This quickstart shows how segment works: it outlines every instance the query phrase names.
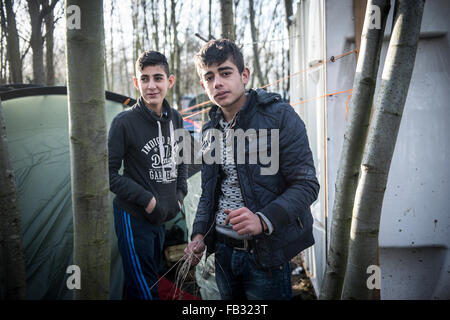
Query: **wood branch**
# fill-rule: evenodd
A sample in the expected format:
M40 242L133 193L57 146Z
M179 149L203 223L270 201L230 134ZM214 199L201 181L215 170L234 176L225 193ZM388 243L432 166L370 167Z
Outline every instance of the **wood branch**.
M39 0L42 5L43 6L41 11L40 12L39 16L41 20L43 20L49 12L53 11L54 8L59 0L52 0L51 4L47 6L48 5L45 5L43 0Z
M196 34L194 35L205 42L208 42L209 40L205 38L198 33L194 33Z

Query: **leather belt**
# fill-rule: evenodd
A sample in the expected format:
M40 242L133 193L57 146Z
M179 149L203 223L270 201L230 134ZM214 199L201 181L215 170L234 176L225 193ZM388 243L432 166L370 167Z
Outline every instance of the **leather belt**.
M253 248L253 240L240 240L229 237L217 232L216 233L216 240L219 242L224 244L237 250L241 250L246 251L250 248Z

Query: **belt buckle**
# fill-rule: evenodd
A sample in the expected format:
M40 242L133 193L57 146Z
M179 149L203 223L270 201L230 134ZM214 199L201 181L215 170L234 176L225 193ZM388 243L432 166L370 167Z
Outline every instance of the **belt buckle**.
M244 247L233 247L237 250L243 251L247 251L248 247L248 240L244 239L242 240L244 243Z

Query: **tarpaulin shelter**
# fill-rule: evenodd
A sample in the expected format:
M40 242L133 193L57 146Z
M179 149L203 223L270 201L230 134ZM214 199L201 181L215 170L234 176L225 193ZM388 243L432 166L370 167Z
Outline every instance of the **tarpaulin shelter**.
M0 87L0 94L6 126L10 159L14 172L20 213L22 218L23 243L25 258L27 293L27 299L72 299L72 293L66 286L67 277L66 270L73 262L73 227L68 126L68 104L66 87L42 87L26 85L10 85ZM122 299L123 273L111 212L111 256L110 299ZM115 115L135 103L133 99L107 91L105 105L108 130L111 122ZM193 181L189 180L191 188L185 202L185 211L193 211L195 205L189 205L199 197L198 173ZM176 221L185 234L184 242L187 240L186 222L180 214L165 225L169 230ZM189 178L200 170L199 166L189 166ZM114 195L110 193L111 202Z

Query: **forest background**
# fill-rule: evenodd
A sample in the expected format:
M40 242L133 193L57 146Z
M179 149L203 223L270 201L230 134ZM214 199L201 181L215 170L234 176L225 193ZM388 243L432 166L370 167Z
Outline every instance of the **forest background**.
M145 50L156 50L162 52L169 60L171 71L176 77L176 85L168 98L175 108L186 107L190 100L203 92L198 80L193 61L193 56L208 39L224 37L224 14L230 25L227 37L233 38L243 51L245 61L252 71L252 76L248 88L259 87L289 75L289 45L288 26L291 22L293 14L292 1L270 0L185 0L136 0L120 1L104 1L105 41L105 86L106 90L136 98L138 93L133 87L134 63L141 52ZM66 85L66 61L65 38L66 22L64 18L65 0L4 0L1 5L0 84L27 83L42 85ZM269 89L280 94L288 100L289 79L275 84Z

